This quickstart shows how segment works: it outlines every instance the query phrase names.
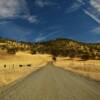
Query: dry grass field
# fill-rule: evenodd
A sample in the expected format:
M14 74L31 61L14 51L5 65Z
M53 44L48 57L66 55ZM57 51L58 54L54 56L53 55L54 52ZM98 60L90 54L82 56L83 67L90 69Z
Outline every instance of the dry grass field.
M9 55L4 53L0 53L0 87L4 86L20 78L24 77L30 73L37 70L38 69L44 66L48 61L52 61L51 56L46 54L42 55L40 54L32 55L26 52L17 52L16 55ZM82 61L78 59L74 59L74 60L68 58L64 58L58 57L56 62L54 64L57 66L73 72L75 72L84 76L88 77L97 81L100 81L100 61L94 60Z
M92 60L82 61L79 59L72 59L74 60L67 58L63 58L59 57L59 59L58 57L56 63L53 63L57 66L65 69L79 74L94 80L99 81L100 81L100 60Z
M0 55L0 87L4 86L16 80L16 79L24 77L33 71L34 71L45 65L51 58L50 56L45 54L46 55L41 55L39 54L33 55L23 52L19 52L15 55L1 54Z

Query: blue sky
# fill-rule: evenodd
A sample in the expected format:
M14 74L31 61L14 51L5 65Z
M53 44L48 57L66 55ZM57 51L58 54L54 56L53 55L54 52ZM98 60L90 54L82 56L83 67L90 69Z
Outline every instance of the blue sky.
M69 38L85 42L100 42L100 0L0 0L0 36L8 38L10 38L25 41L29 41L34 42L58 38Z

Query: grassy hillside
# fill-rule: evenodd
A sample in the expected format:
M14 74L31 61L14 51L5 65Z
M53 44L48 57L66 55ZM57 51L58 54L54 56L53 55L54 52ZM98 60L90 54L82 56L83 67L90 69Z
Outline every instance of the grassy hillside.
M98 44L88 44L72 40L68 39L57 39L55 40L48 41L46 42L38 43L34 46L35 50L41 53L46 53L53 54L55 56L63 56L72 58L77 57L84 59L100 59L100 46L99 42ZM34 49L33 50L34 52Z
M100 58L100 43L84 43L76 41L69 39L60 39L52 40L44 42L34 43L21 42L13 40L8 39L0 38L0 50L4 52L4 51L11 54L15 54L18 51L27 51L31 53L32 54L40 53L43 54L48 53L46 54L51 54L55 56L61 56L73 58L77 57L85 60L90 59L95 59L99 60Z

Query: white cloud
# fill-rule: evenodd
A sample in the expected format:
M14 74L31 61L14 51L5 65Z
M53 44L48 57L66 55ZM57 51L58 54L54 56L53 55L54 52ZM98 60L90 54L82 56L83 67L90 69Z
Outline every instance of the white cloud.
M35 42L40 42L46 39L48 37L43 36L45 37L39 37L35 39Z
M37 16L33 15L31 15L27 6L27 4L25 0L0 0L0 19L10 19L21 18L26 20L30 22L31 23L37 23L38 19Z
M37 16L29 16L28 19L29 22L32 23L37 23L38 21L38 20Z
M98 28L94 28L92 31L93 33L98 34L100 35L100 27L96 27Z
M50 1L48 0L35 0L35 4L42 8L46 6L52 6L50 5L56 6L54 5L58 6L58 4Z
M21 17L24 19L25 19L31 23L38 23L39 21L37 16L33 15L25 15Z
M85 14L87 14L88 15L98 23L100 24L100 19L96 16L88 11L89 10L84 10Z
M75 11L79 9L82 5L82 3L76 2L74 2L71 7L67 9L66 13L70 13Z
M49 37L53 35L54 35L54 33L45 35L42 34L44 33L40 33L39 35L35 40L35 42L40 42L47 39Z
M90 0L91 7L92 5L96 10L96 11L100 12L100 0Z
M26 3L24 0L0 0L0 18L9 18L18 16L19 14L26 13L27 10Z
M67 13L71 13L78 10L79 9L84 5L85 5L85 2L82 0L75 0L74 4L73 2L71 6L71 7L68 8L66 12Z
M39 35L35 40L35 42L40 42L49 38L50 37L54 37L55 35L58 36L57 34L62 30L57 30L59 31L55 31L48 34L40 33Z
M83 0L76 0L73 4L67 11L67 12L72 13L70 12L77 11L79 8L80 10L80 6L82 8L86 15L87 14L89 16L98 23L100 24L100 0L91 0L87 1Z
M100 0L90 0L89 2L90 6L88 7L86 7L88 8L84 10L87 15L88 15L98 23L100 24Z
M35 3L37 5L40 7L45 7L43 6L48 5L48 2L40 0L36 0Z
M84 4L83 0L76 0L79 2Z

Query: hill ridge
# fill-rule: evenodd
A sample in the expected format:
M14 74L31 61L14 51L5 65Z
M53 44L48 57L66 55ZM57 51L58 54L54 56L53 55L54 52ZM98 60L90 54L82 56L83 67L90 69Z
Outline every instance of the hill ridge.
M80 42L75 40L62 38L57 38L59 39L45 41L33 43L31 42L27 42L12 40L10 39L0 38L0 48L1 52L2 50L11 54L12 54L18 51L27 51L31 53L32 54L40 53L43 54L48 53L46 54L51 54L55 56L67 56L72 58L77 57L84 59L98 59L99 61L100 57L100 43L88 43Z

